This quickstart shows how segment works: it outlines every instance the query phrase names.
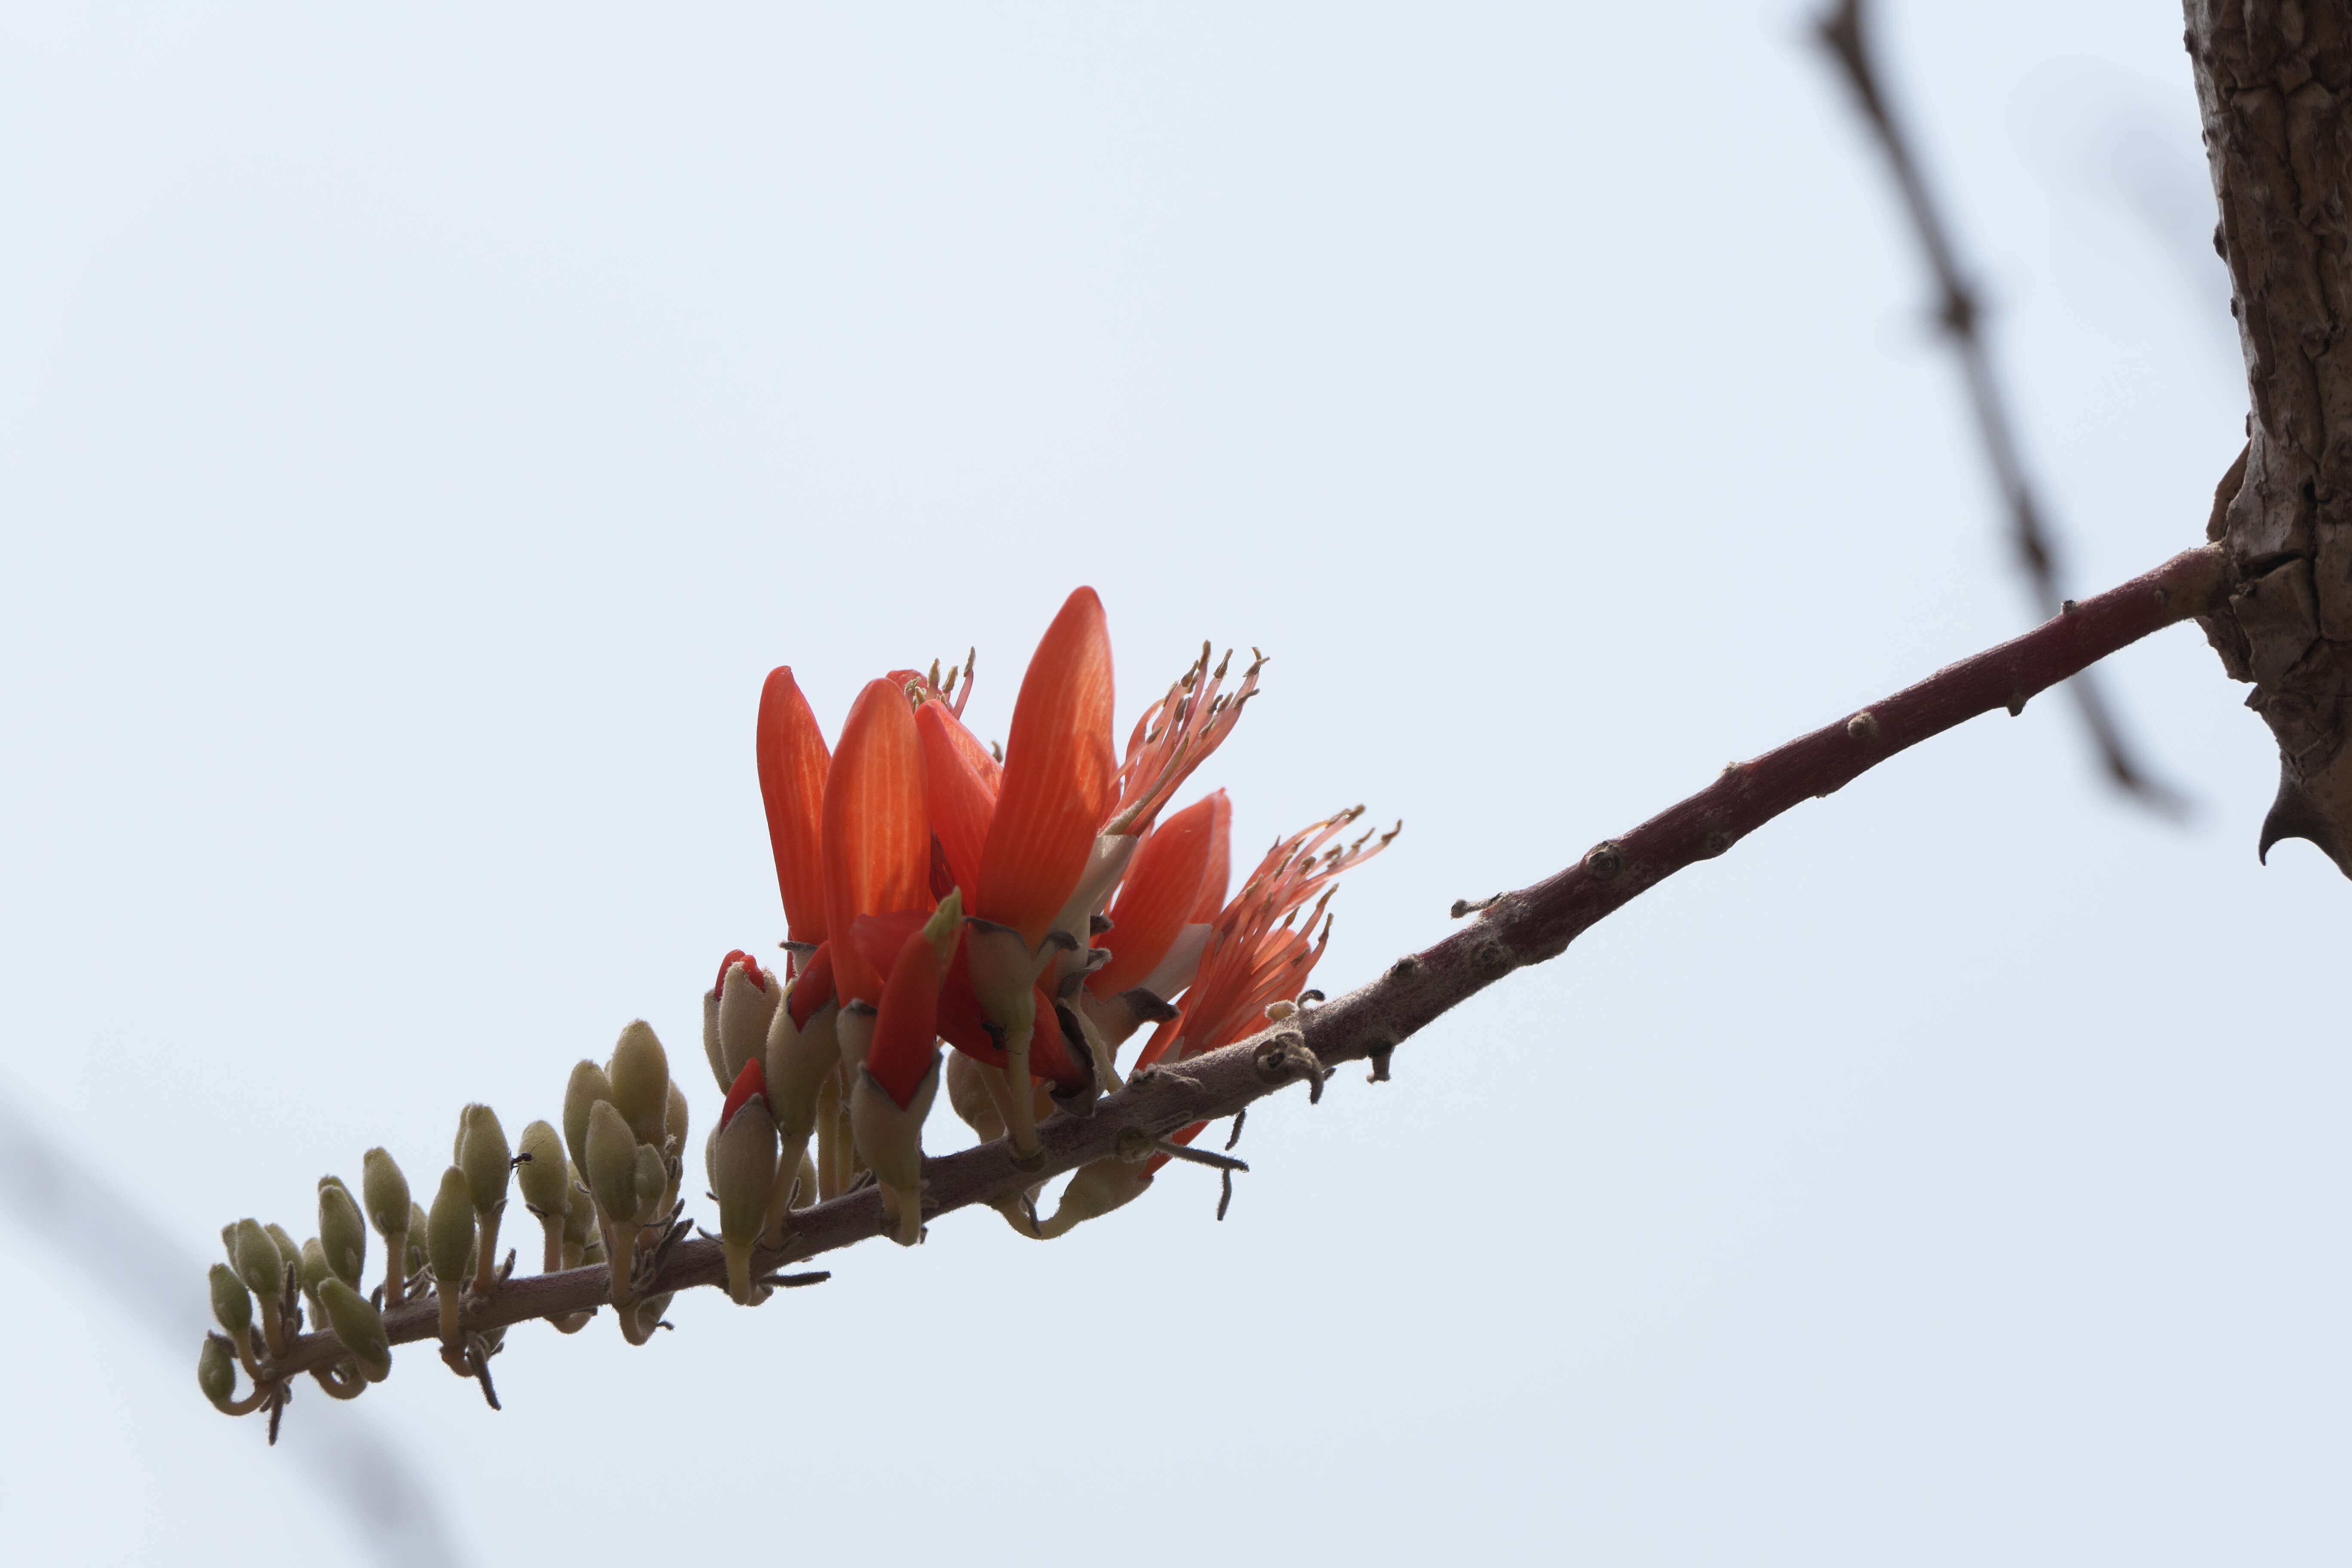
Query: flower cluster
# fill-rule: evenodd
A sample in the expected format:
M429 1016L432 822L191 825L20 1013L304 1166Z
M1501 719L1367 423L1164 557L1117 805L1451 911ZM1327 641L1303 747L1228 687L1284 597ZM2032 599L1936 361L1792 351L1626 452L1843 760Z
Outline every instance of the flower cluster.
M1258 686L1262 655L1232 681L1230 654L1212 667L1208 647L1115 746L1111 653L1099 599L1083 587L1064 603L1024 673L1003 748L984 747L962 721L972 669L893 670L860 690L830 749L789 667L769 675L757 713L757 766L787 933L783 965L730 951L703 1000L704 1052L725 1100L702 1150L733 1299L749 1305L768 1295L754 1258L782 1247L796 1211L870 1183L878 1188L889 1235L908 1245L921 1237L925 1125L940 1090L981 1140L1008 1139L1016 1160L1038 1154L1037 1124L1121 1087L1120 1050L1150 1027L1129 1071L1163 1070L1255 1032L1297 1004L1328 940L1330 884L1395 836L1342 837L1362 808L1340 813L1277 842L1231 898L1230 804L1223 790L1172 810L1175 795L1233 730ZM213 1270L215 1308L225 1333L208 1340L199 1381L221 1409L280 1408L286 1391L268 1365L309 1313L331 1324L352 1359L314 1376L343 1398L390 1371L381 1310L431 1290L437 1300L444 1359L490 1392L487 1365L499 1335L467 1326L467 1303L497 1291L513 1262L495 1263L510 1174L542 1228L546 1272L603 1264L624 1336L639 1343L657 1327L669 1297L648 1292L668 1245L682 1230L688 1100L651 1026L631 1023L604 1063L579 1062L567 1083L561 1127L534 1121L514 1152L488 1107L468 1106L432 1207L415 1205L389 1154L369 1152L361 1202L332 1176L320 1184L320 1237L297 1247L284 1230L246 1220L225 1233L230 1262ZM1043 1221L1034 1189L1000 1205L1017 1231L1045 1240L1134 1199L1170 1155L1083 1166ZM386 1275L370 1296L359 1293L369 1222L385 1242ZM1202 1129L1192 1126L1160 1146L1180 1152ZM255 1386L236 1397L236 1363Z

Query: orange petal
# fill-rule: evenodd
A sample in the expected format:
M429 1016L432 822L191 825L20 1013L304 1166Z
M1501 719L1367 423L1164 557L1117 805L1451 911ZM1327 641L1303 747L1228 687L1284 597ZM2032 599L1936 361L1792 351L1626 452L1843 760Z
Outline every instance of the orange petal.
M1024 676L1006 746L1003 783L982 852L974 914L1014 929L1032 948L1041 942L1080 878L1118 775L1110 731L1113 689L1110 650L1100 601L1090 587L1073 592L1045 635Z
M1192 915L1209 876L1212 849L1224 847L1214 843L1218 804L1223 799L1222 792L1165 819L1139 846L1110 914L1112 928L1094 943L1109 950L1113 957L1087 979L1088 987L1098 996L1112 997L1149 978Z
M1224 791L1219 789L1203 803L1213 805L1210 848L1199 896L1189 917L1190 924L1213 921L1225 903L1231 875L1230 833L1232 807Z
M758 771L790 941L820 943L826 936L826 900L821 849L821 819L829 759L817 722L787 667L778 668L768 676L761 699L756 736Z
M850 943L877 973L887 976L908 940L923 927L927 917L923 910L905 910L881 914L860 915L851 924Z
M955 885L964 889L968 901L976 895L982 852L996 804L994 764L983 751L978 756L990 766L987 773L973 764L969 732L940 702L926 701L915 715L925 759L927 806L931 832L936 836Z
M859 915L931 909L929 883L930 834L926 823L922 751L912 714L900 689L886 679L868 682L850 710L826 781L823 818L823 860L827 928L846 934ZM884 976L850 943L835 943L833 954L838 994L845 1000L878 1001Z
M910 939L903 942L891 963L881 993L866 1067L899 1109L907 1109L936 1058L937 1018L940 976L930 943Z

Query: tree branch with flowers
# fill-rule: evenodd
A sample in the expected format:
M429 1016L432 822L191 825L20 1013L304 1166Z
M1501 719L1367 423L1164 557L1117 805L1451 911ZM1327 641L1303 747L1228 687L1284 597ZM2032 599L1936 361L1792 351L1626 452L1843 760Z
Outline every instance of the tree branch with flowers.
M1318 1100L1333 1068L1368 1058L1381 1081L1398 1046L1449 1008L1517 969L1556 956L1576 934L1686 865L1722 854L1748 832L1969 717L2007 710L2152 631L2213 610L2227 563L2210 546L2065 611L2043 626L1727 772L1713 784L1527 889L1456 906L1467 925L1330 1001L1307 984L1329 942L1331 885L1396 837L1362 830L1352 807L1277 841L1230 899L1225 793L1163 812L1256 694L1259 659L1229 694L1204 655L1144 714L1120 758L1110 744L1111 662L1102 608L1091 589L1072 594L1027 668L1002 762L962 726L955 679L894 670L860 691L831 750L786 668L770 675L760 703L757 752L787 934L779 965L730 951L704 1002L704 1054L725 1099L700 1155L718 1230L689 1237L688 1098L652 1028L628 1024L606 1061L573 1067L557 1124L535 1120L512 1150L494 1111L469 1105L428 1208L382 1149L368 1152L359 1196L332 1176L320 1183L320 1237L297 1245L283 1227L240 1221L211 1280L222 1331L205 1342L204 1390L223 1411L278 1413L304 1373L342 1398L389 1374L394 1344L428 1339L496 1405L491 1363L514 1324L540 1319L572 1333L608 1310L628 1343L645 1343L677 1291L715 1285L748 1307L826 1277L794 1266L879 1236L912 1246L933 1217L985 1204L1023 1237L1046 1241L1139 1199L1173 1160L1211 1163L1228 1182L1242 1162L1192 1147L1209 1125L1295 1084ZM541 1271L520 1276L496 1252L515 1193L541 1230ZM955 1153L929 1153L941 1085L978 1143ZM365 1287L371 1226L385 1257L373 1288ZM1039 1211L1046 1184L1067 1174L1049 1215Z
M1245 1171L1230 1152L1250 1103L1301 1084L1315 1100L1337 1066L1368 1059L1379 1082L1402 1043L1449 1008L1518 969L1556 957L1578 934L1680 869L1971 717L2008 711L2158 629L2196 618L2280 741L2281 786L2260 847L2300 836L2352 868L2352 538L2329 410L2352 404L2352 364L2328 359L2347 263L2335 222L2352 187L2352 153L2334 107L2352 87L2352 3L2334 0L2289 19L2242 5L2189 0L2189 34L2253 391L2247 449L2219 488L2204 545L1759 757L1526 889L1454 906L1462 928L1331 1000L1308 985L1328 945L1333 882L1390 845L1350 808L1278 840L1233 891L1229 806L1222 790L1176 809L1174 798L1242 719L1265 667L1197 658L1115 746L1111 650L1101 603L1085 587L1070 595L1028 665L1001 754L962 724L972 669L887 672L860 691L831 747L786 668L767 678L755 742L785 931L780 961L731 950L704 999L704 1052L722 1102L698 1157L710 1207L697 1211L688 1100L668 1050L643 1021L627 1025L606 1059L572 1068L557 1118L530 1121L514 1143L489 1107L467 1106L427 1204L382 1148L365 1153L360 1189L322 1178L314 1237L247 1218L226 1228L198 1382L219 1409L278 1421L299 1378L348 1399L391 1374L394 1345L427 1340L495 1405L492 1363L514 1326L540 1319L570 1334L609 1314L629 1344L648 1341L677 1291L717 1286L748 1308L827 1276L797 1266L879 1236L913 1246L934 1218L985 1204L1022 1239L1047 1241L1141 1199L1174 1161ZM1829 31L1890 142L1852 3ZM941 1153L940 1089L975 1142ZM517 1273L520 1215L541 1229L538 1271ZM1203 1131L1230 1117L1224 1153L1195 1147Z

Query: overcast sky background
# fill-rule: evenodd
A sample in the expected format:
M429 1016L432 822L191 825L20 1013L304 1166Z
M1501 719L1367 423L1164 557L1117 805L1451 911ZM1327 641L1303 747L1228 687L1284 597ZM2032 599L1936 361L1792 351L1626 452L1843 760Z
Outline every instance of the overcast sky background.
M2340 1562L2352 1542L2352 1080L2340 995L2352 888L2305 844L2253 858L2275 752L2193 629L2173 629L2105 667L2132 733L2202 810L2181 832L2104 792L2063 700L1975 722L1784 818L1424 1032L1376 1089L1359 1068L1253 1116L1230 1219L1208 1174L1174 1168L1130 1211L1041 1247L982 1212L834 1258L835 1280L749 1313L699 1292L652 1346L520 1329L498 1363L501 1415L417 1349L356 1406L301 1390L278 1452L199 1400L193 1325L217 1226L248 1213L310 1233L314 1179L386 1142L428 1192L461 1102L486 1099L519 1131L635 1016L657 1026L707 1125L697 1000L722 952L782 936L750 750L761 677L793 663L831 731L865 678L979 646L978 729L1001 735L1023 661L1071 585L1095 584L1111 616L1125 723L1205 637L1270 652L1266 693L1198 784L1233 789L1241 851L1357 800L1407 832L1341 891L1328 990L1447 931L1449 902L1535 879L1759 752L2031 624L1888 183L1790 3L1643 5L344 8L0 4L0 1092L184 1251L183 1298L131 1300L12 1212L0 1320L0 1508L23 1562L373 1562L300 1448L370 1437L405 1456L471 1563L645 1560L729 1548L908 1561L1807 1563ZM2033 468L2088 591L2195 544L2245 408L2177 10L2115 0L1893 5L1881 43L1987 290Z

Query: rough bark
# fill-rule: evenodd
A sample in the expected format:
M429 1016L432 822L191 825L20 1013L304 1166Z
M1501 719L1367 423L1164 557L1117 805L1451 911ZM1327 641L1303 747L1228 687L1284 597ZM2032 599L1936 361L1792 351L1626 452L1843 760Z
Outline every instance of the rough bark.
M2221 219L2214 240L2230 268L2251 397L2247 449L2217 497L2211 536L2227 546L2231 588L2225 607L2202 623L2231 676L2255 685L2248 702L2269 724L2281 750L2280 792L2261 833L2260 852L2288 837L2312 840L2352 878L2352 353L2344 341L2352 276L2347 270L2347 197L2352 181L2352 0L2186 0L2187 33Z

